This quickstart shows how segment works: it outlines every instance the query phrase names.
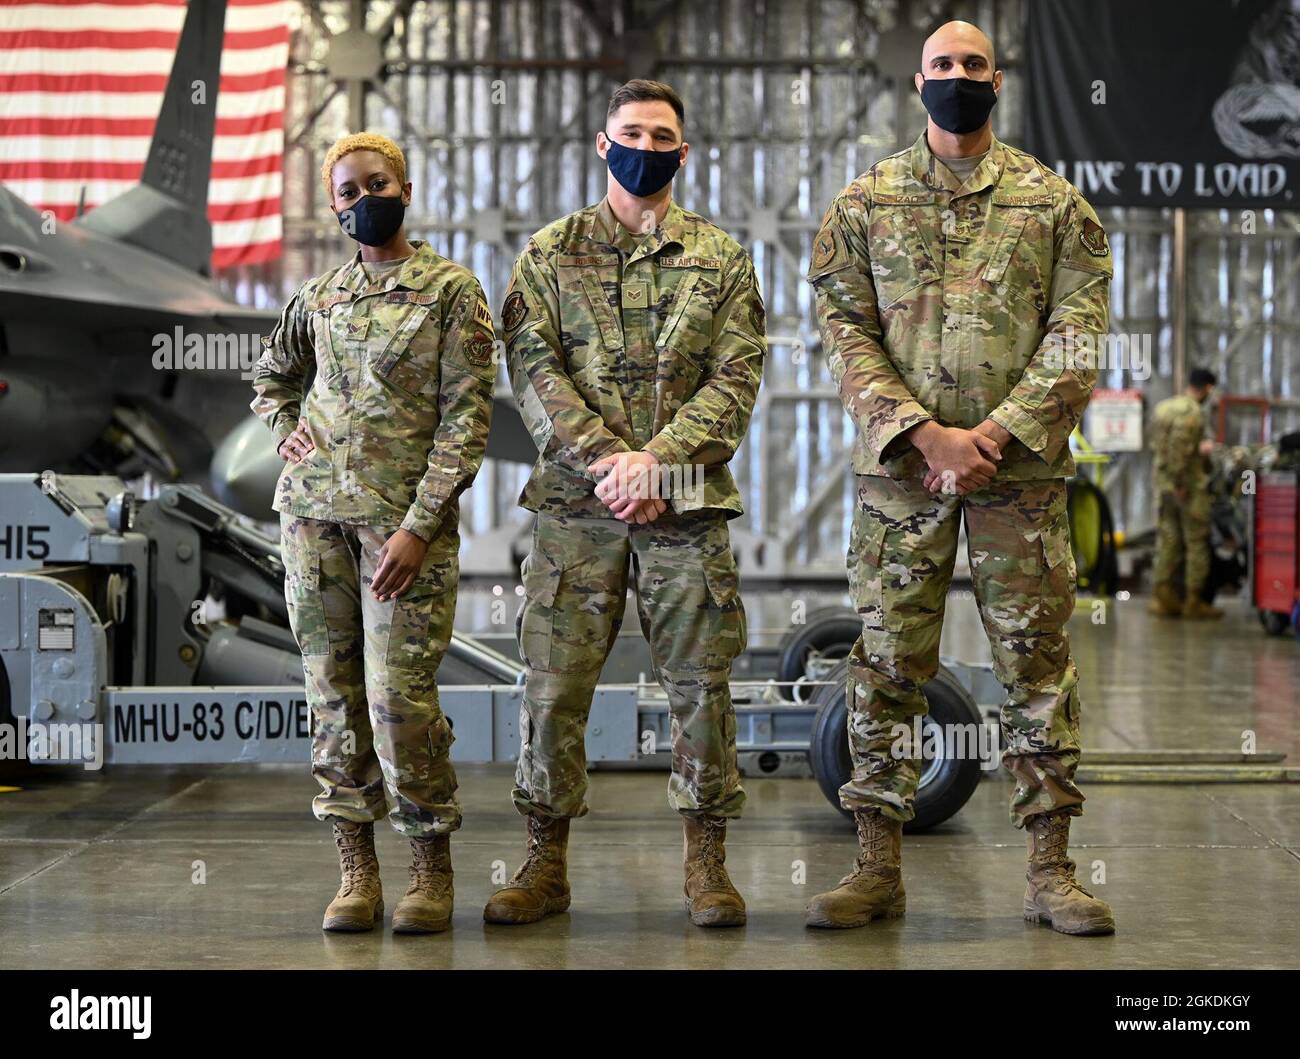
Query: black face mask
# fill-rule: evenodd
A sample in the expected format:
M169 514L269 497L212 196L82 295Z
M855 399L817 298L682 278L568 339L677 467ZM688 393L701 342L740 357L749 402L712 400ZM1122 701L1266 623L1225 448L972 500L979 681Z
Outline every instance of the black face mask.
M998 98L991 81L979 81L966 78L943 79L925 79L921 91L922 101L933 121L942 129L955 134L964 134L976 131L986 123Z
M375 247L385 245L400 229L404 220L405 206L400 195L394 196L366 194L353 207L338 212L337 216L341 229L352 238L365 245Z

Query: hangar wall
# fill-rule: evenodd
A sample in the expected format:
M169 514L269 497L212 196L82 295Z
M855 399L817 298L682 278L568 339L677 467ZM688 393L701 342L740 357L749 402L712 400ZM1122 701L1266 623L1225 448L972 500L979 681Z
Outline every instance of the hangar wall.
M300 5L291 47L286 123L284 255L279 262L225 273L221 281L241 299L278 308L299 282L340 262L350 251L327 208L318 174L321 156L338 135L365 127L392 134L405 148L415 192L407 230L476 271L498 310L514 256L530 232L602 195L605 171L592 146L610 88L632 76L652 76L674 83L687 101L687 138L694 150L675 188L679 202L724 226L752 252L767 303L771 348L764 384L748 439L733 465L748 511L736 524L762 544L770 568L840 575L852 495L846 452L852 438L820 350L804 268L821 212L841 187L877 159L909 143L924 126L925 114L909 82L925 32L949 17L969 18L992 34L1006 79L994 126L1005 141L1020 142L1024 0L965 2L890 0L720 0L706 4L669 0L425 0L401 3L347 1ZM1187 214L1187 364L1217 369L1225 392L1274 398L1273 437L1300 426L1300 289L1296 215L1261 211L1252 237L1234 212ZM1112 330L1149 341L1151 377L1143 382L1121 367L1102 373L1101 386L1143 385L1151 402L1172 393L1175 378L1174 211L1100 210L1113 246ZM490 460L463 504L467 531L477 534L527 518L514 504L527 468ZM1121 456L1104 472L1118 527L1134 534L1153 525L1147 453ZM1246 442L1259 437L1252 414L1230 419L1229 441ZM364 26L347 47L329 37Z

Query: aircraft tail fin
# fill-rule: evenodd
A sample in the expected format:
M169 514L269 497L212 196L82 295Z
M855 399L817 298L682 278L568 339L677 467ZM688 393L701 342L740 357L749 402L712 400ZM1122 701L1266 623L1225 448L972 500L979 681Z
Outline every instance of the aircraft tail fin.
M73 223L153 252L205 276L209 275L212 244L207 205L227 0L190 0L164 97L140 183L84 215ZM201 90L200 102L193 101Z

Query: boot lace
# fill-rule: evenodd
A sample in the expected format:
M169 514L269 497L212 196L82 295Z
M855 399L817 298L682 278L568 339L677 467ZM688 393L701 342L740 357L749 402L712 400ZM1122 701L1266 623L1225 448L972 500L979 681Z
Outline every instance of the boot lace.
M856 819L859 847L853 870L839 882L841 886L855 882L865 876L888 877L893 873L885 862L890 846L890 836L878 814L856 813Z
M413 860L409 868L410 883L407 894L418 892L431 899L439 899L447 893L452 883L452 874L446 857L441 855L434 849L432 840L420 840L412 839Z
M340 858L341 880L338 896L345 897L355 894L366 897L372 897L377 893L378 863L373 848L373 836L364 827L358 826L353 830L335 824L335 836Z
M1070 890L1075 890L1091 898L1093 894L1079 883L1074 874L1077 864L1068 856L1068 819L1054 814L1044 814L1035 820L1036 852L1036 867L1040 873L1053 879L1058 892L1066 893Z
M698 867L692 873L698 884L699 892L731 891L732 887L725 867L721 841L722 825L711 818L705 817L699 820L702 831L699 847Z
M551 860L550 850L554 845L557 828L557 821L530 814L528 821L527 851L524 861L511 878L511 886L531 887L543 869Z

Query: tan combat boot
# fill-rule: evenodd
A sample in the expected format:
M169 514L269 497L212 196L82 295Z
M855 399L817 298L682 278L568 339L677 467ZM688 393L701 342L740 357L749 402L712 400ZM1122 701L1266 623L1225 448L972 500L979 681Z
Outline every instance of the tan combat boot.
M745 902L732 883L725 868L725 845L726 819L718 816L683 816L684 833L685 907L693 924L706 927L740 926L746 923Z
M395 933L435 933L445 931L449 927L453 904L453 875L450 851L450 836L446 834L434 834L427 837L411 839L412 863L409 869L410 885L393 913L392 928Z
M1162 584L1154 586L1153 595L1148 608L1150 612L1159 616L1177 618L1182 616L1183 610L1182 601L1178 594L1170 585Z
M1074 877L1075 863L1068 858L1069 813L1058 812L1036 814L1027 821L1028 862L1027 887L1024 899L1024 918L1031 922L1044 922L1059 932L1078 935L1115 933L1115 923L1110 907L1081 886Z
M570 906L570 889L567 881L566 856L570 820L566 818L555 818L531 813L527 815L527 853L523 863L513 876L509 885L493 894L484 910L485 922L500 924L522 924L536 922L550 915L565 911Z
M835 889L815 896L808 905L806 922L808 926L826 928L849 928L862 926L878 918L897 918L905 914L906 898L901 873L901 846L902 824L873 809L855 812L860 850L853 871L842 879Z
M327 931L367 931L383 921L383 899L378 860L376 856L372 823L358 823L336 819L333 824L333 833L340 860L341 886L325 911L322 928Z
M1199 597L1191 597L1185 603L1182 610L1182 617L1193 620L1214 620L1221 619L1224 615L1223 611L1203 602Z

